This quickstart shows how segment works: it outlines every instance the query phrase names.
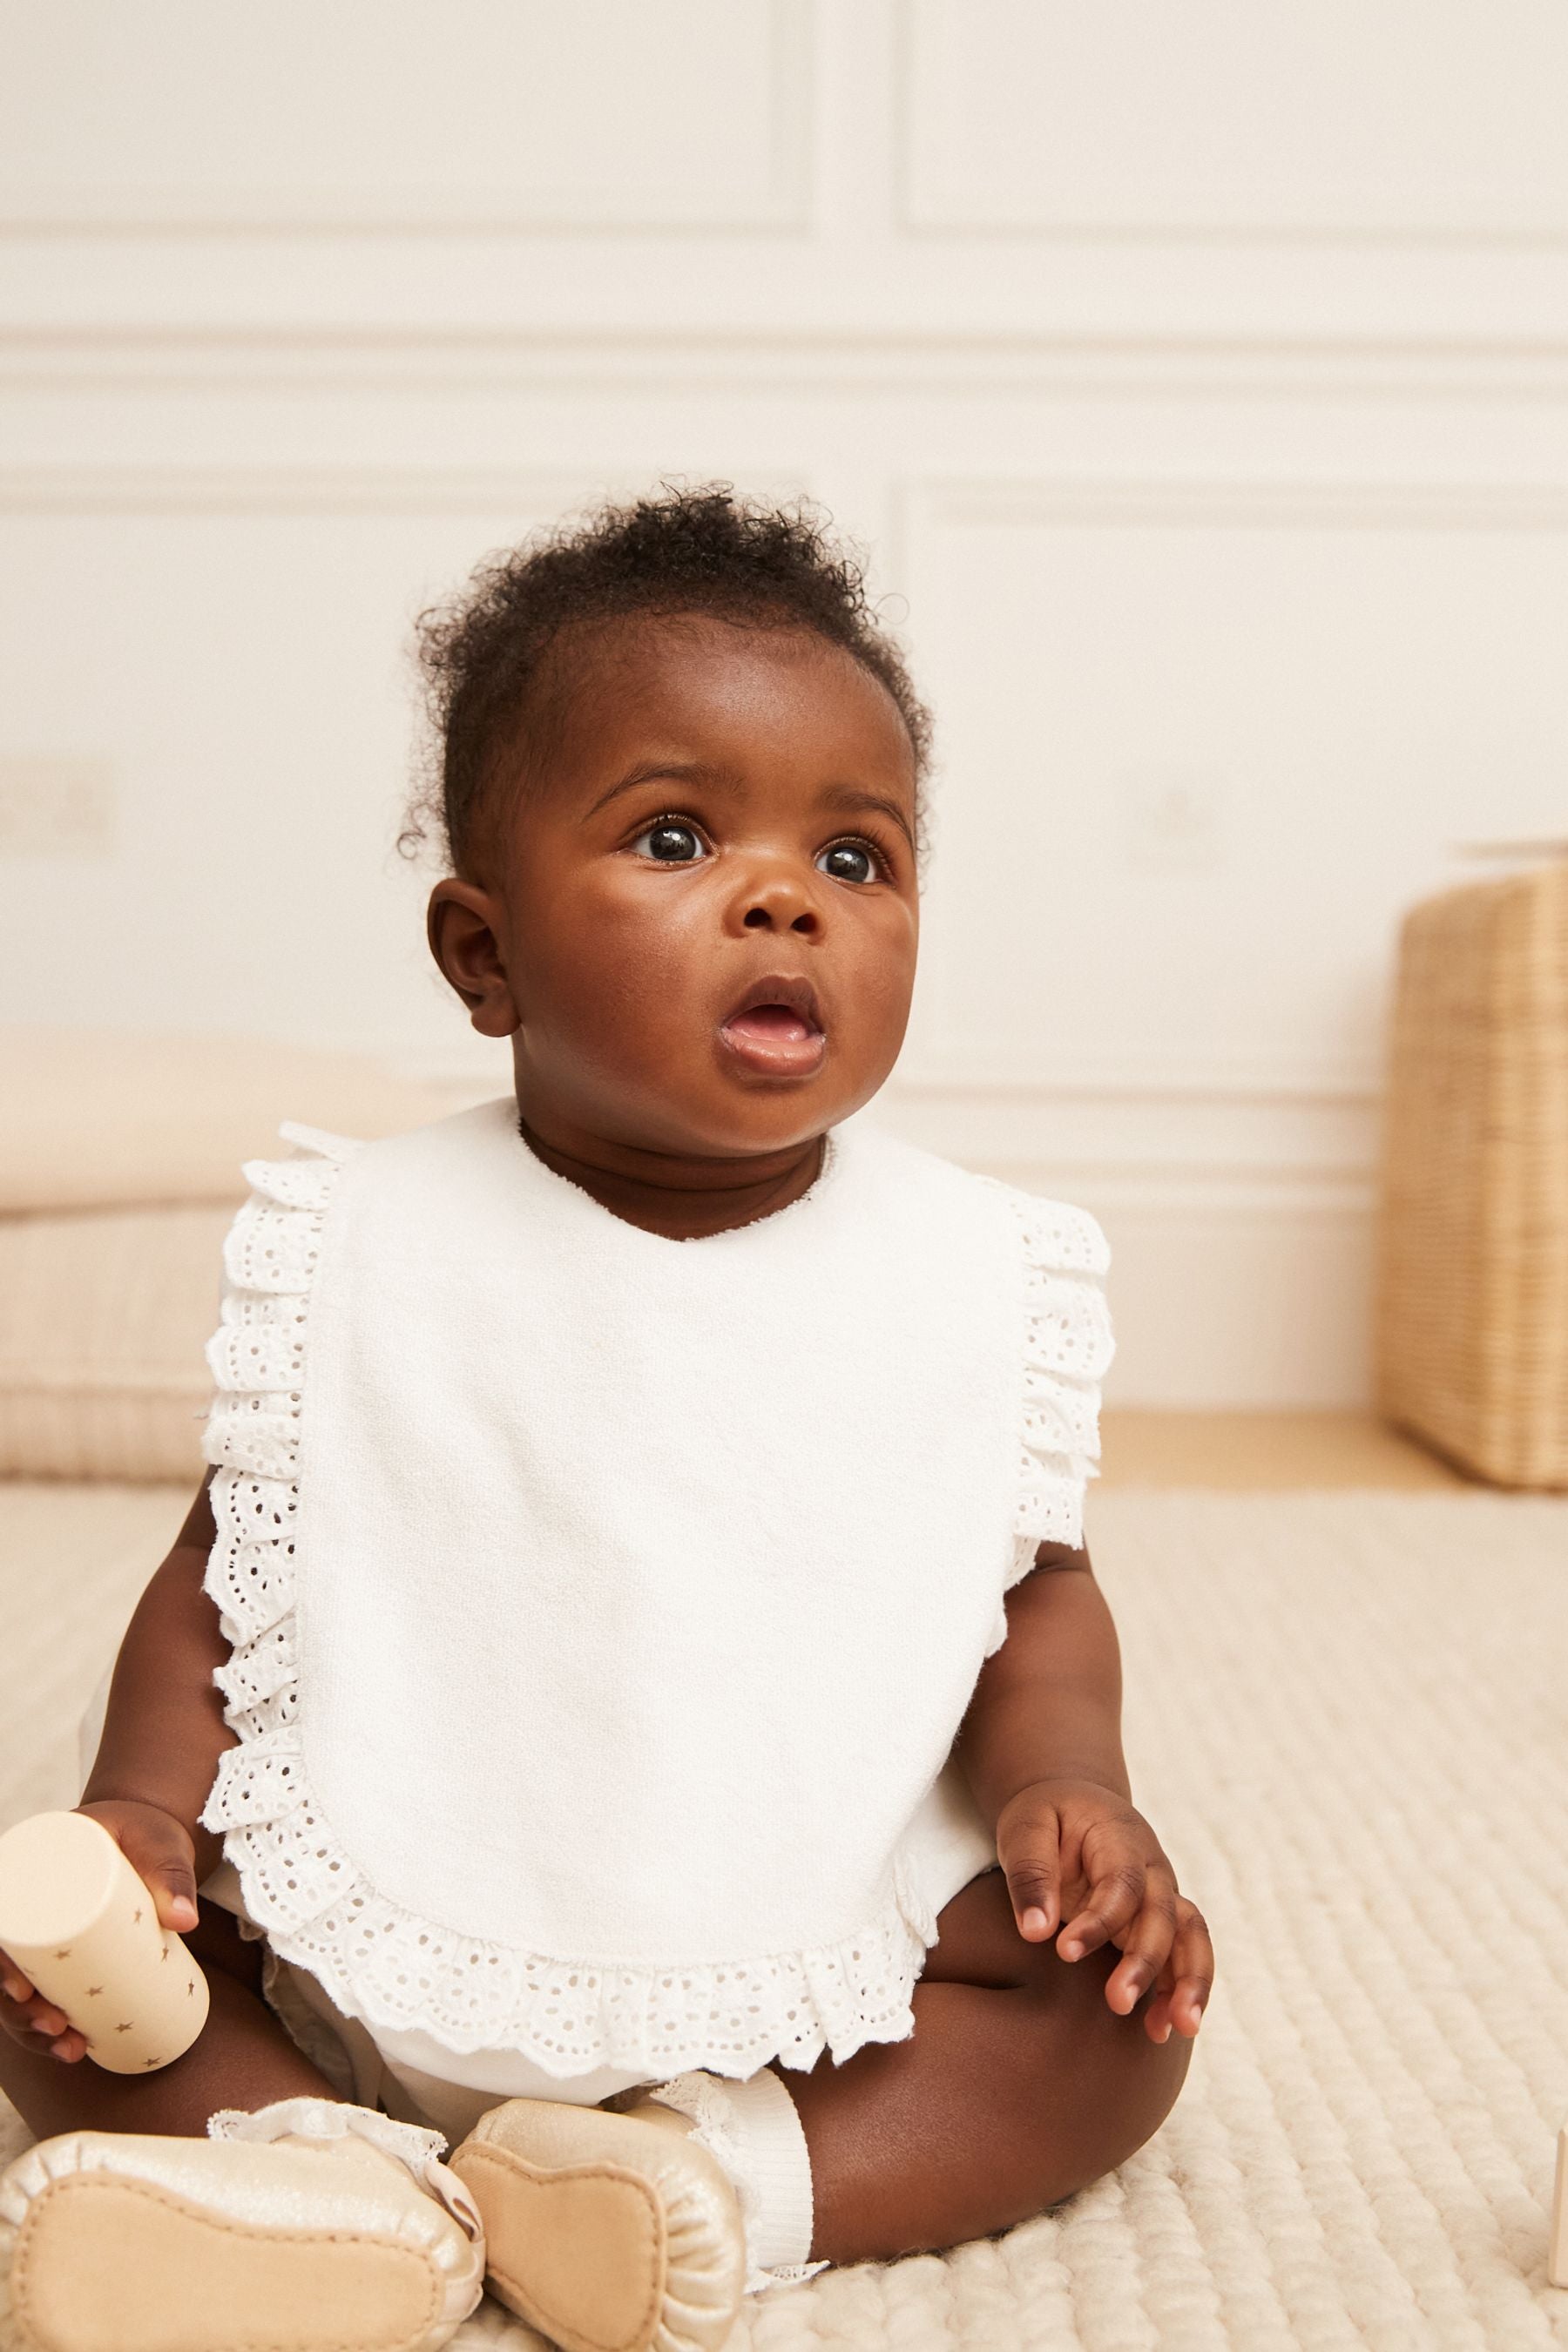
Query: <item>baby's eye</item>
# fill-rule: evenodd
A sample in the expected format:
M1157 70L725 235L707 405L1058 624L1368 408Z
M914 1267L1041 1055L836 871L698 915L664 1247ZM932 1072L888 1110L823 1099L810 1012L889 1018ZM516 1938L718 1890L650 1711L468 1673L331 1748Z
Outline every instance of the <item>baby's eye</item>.
M856 883L863 883L878 878L878 864L869 850L857 843L840 843L833 845L820 854L815 862L820 869L836 878Z
M636 837L630 846L639 850L645 843L649 846L642 853L659 862L675 863L692 862L702 854L702 845L694 829L684 822L665 818L657 821Z

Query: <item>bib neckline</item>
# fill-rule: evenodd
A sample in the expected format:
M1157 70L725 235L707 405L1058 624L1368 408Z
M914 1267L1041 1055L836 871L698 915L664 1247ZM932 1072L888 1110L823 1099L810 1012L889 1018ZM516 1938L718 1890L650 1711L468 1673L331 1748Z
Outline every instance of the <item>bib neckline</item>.
M784 1206L717 1233L680 1237L655 1233L607 1208L584 1186L550 1167L533 1149L521 1130L521 1110L514 1096L498 1097L491 1108L502 1117L510 1140L524 1156L543 1191L557 1188L554 1197L563 1208L580 1206L574 1213L633 1237L630 1247L645 1243L658 1250L715 1249L724 1244L735 1244L807 1209L837 1191L841 1177L844 1156L841 1126L824 1131L822 1160L816 1176L804 1192Z

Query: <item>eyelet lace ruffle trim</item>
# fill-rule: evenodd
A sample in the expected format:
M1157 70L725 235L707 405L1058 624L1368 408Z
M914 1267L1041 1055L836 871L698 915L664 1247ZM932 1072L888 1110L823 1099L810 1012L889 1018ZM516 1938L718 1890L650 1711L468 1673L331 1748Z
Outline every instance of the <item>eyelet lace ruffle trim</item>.
M891 1894L878 1916L844 1942L724 1963L668 1968L599 1964L528 1952L458 1934L380 1896L338 1844L309 1787L300 1733L294 1572L305 1537L297 1473L301 1402L307 1377L309 1302L325 1216L341 1168L362 1146L291 1122L279 1131L302 1156L245 1164L251 1192L226 1242L223 1319L206 1351L216 1391L203 1436L216 1535L205 1581L232 1654L215 1675L237 1745L224 1752L201 1822L223 1836L249 1913L280 1956L311 1971L342 2011L380 2030L421 2032L458 2054L492 2048L519 2053L557 2079L606 2067L629 2069L648 2079L703 2066L748 2077L771 2058L807 2069L826 2047L842 2063L868 2041L904 2039L912 2029L911 1990L937 1932L936 1916L904 1853L894 1854Z
M1088 1482L1098 1476L1100 1386L1115 1351L1103 1282L1110 1254L1102 1230L1089 1212L984 1178L1006 1196L1018 1221L1025 1264L1024 1401L1009 1589L1031 1570L1038 1545L1047 1540L1076 1548L1083 1540L1083 1503ZM1006 1612L1000 1601L984 1655L993 1655L1006 1639Z

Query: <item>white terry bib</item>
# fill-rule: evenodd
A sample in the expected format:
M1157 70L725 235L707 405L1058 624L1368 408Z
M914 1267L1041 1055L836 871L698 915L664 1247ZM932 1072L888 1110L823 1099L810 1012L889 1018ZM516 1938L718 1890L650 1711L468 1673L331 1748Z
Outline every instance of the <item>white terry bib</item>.
M203 1822L223 1830L251 1912L283 1955L314 1970L346 2013L460 2051L516 2048L559 2074L606 2064L748 2072L782 2052L800 2064L913 2030L907 1993L934 1929L902 1851L1004 1622L1000 1597L1047 1534L1070 1540L1095 1437L1095 1383L1109 1355L1093 1222L976 1177L854 1119L831 1132L817 1181L791 1207L729 1234L676 1243L618 1219L532 1154L509 1097L368 1145L289 1129L308 1157L247 1168L255 1191L230 1237L223 1326L209 1351L220 1394L207 1427L218 1538L207 1580L235 1653L220 1677L241 1744L226 1754Z

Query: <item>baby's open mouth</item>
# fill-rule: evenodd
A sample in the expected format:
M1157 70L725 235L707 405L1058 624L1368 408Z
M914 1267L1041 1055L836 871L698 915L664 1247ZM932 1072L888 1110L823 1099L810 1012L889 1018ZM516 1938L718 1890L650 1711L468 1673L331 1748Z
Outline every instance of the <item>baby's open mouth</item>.
M767 1040L794 1042L805 1039L816 1033L811 1024L799 1013L784 1004L767 1003L754 1006L731 1019L725 1025L731 1032Z
M809 1076L821 1065L826 1043L814 987L804 977L770 975L753 984L721 1024L718 1034L722 1051L748 1067L777 1076Z

